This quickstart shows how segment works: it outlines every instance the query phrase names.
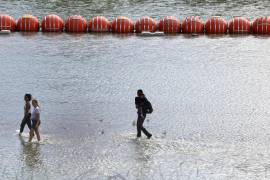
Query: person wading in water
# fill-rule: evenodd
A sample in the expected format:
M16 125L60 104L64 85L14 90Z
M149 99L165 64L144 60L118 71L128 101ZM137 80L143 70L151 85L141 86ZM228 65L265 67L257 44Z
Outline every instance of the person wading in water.
M29 139L29 142L31 142L35 132L36 135L39 142L40 140L40 135L39 131L40 121L40 107L37 100L35 99L33 99L32 102L33 107L34 107L33 111L31 115L32 126L31 127Z
M138 138L141 137L141 131L143 131L143 132L147 137L149 139L151 138L152 134L147 131L143 126L144 121L147 113L152 113L153 110L150 102L148 101L143 92L140 88L137 92L137 97L135 97L135 105L137 109L138 116L137 123L137 136Z
M20 131L19 135L21 135L23 131L26 124L27 124L27 125L30 131L31 129L31 119L30 121L31 113L31 106L30 102L32 98L31 94L25 94L24 98L25 102L24 111L24 116L20 126Z

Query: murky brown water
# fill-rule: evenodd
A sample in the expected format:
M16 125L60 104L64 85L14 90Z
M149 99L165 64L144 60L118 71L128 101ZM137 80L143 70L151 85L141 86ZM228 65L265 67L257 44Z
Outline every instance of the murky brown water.
M270 173L269 147L270 105L270 65L269 56L270 38L259 36L204 36L192 37L186 36L142 37L134 35L92 34L71 35L67 34L46 34L38 33L32 34L12 33L10 36L0 36L0 95L2 102L0 106L0 160L2 164L0 168L1 178L6 179L269 179ZM219 14L227 18L234 15L242 15L253 18L258 15L266 15L269 10L268 1L158 1L61 1L12 1L8 0L0 4L0 11L18 17L29 12L39 17L53 12L64 17L78 13L88 18L101 13L111 19L119 15L127 15L135 20L142 15L150 15L157 18L167 15L176 15L180 17L192 14L200 14L205 18L211 15ZM40 101L42 111L42 123L41 128L43 142L28 144L26 137L19 138L16 131L19 127L23 112L23 95L28 91ZM143 139L135 140L136 130L132 123L137 118L134 106L134 97L138 88L142 88L154 107L154 113L150 115L145 125L155 136L152 140ZM25 137L28 131L26 127Z

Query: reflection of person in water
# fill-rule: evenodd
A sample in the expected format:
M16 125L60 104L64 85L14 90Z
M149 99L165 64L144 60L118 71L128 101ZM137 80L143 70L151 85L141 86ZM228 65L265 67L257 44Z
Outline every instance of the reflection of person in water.
M22 159L25 163L27 167L34 168L40 166L42 164L41 155L41 148L39 143L29 143L25 142L24 138L20 136L19 137L23 149L22 150Z

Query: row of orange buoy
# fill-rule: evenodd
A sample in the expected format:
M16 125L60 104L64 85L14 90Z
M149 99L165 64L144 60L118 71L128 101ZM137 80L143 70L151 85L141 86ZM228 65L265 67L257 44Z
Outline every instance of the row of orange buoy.
M79 15L70 16L65 22L62 18L53 14L42 18L41 28L43 32L63 32L64 30L67 32L104 32L127 33L134 33L132 32L140 33L144 31L152 32L161 31L165 33L198 33L219 34L227 33L244 34L252 33L259 34L270 34L270 17L261 17L257 18L252 22L243 17L235 17L227 23L227 22L224 18L216 16L210 18L204 23L202 19L198 16L193 16L187 17L181 22L176 17L170 16L165 17L158 22L152 18L145 16L141 18L134 24L132 20L126 17L120 16L115 19L111 22L106 18L102 16L93 17L88 23L86 19ZM25 15L19 18L16 23L15 19L8 15L0 15L0 30L20 31L29 32L36 32L40 30L40 25L37 17L30 15Z

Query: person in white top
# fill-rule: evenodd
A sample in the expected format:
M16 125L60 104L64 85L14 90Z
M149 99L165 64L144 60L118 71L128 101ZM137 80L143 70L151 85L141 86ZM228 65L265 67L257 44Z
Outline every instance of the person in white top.
M40 107L37 100L35 99L33 99L32 102L32 104L34 108L31 115L31 119L32 123L30 132L29 141L30 142L31 142L35 132L36 135L39 142L40 140L40 135L39 131L40 121Z
M20 136L23 131L26 124L27 124L27 125L30 131L31 129L31 119L30 121L31 113L31 106L30 102L32 98L31 94L25 94L24 98L25 102L24 111L24 117L21 123L20 128L20 132L19 134Z

